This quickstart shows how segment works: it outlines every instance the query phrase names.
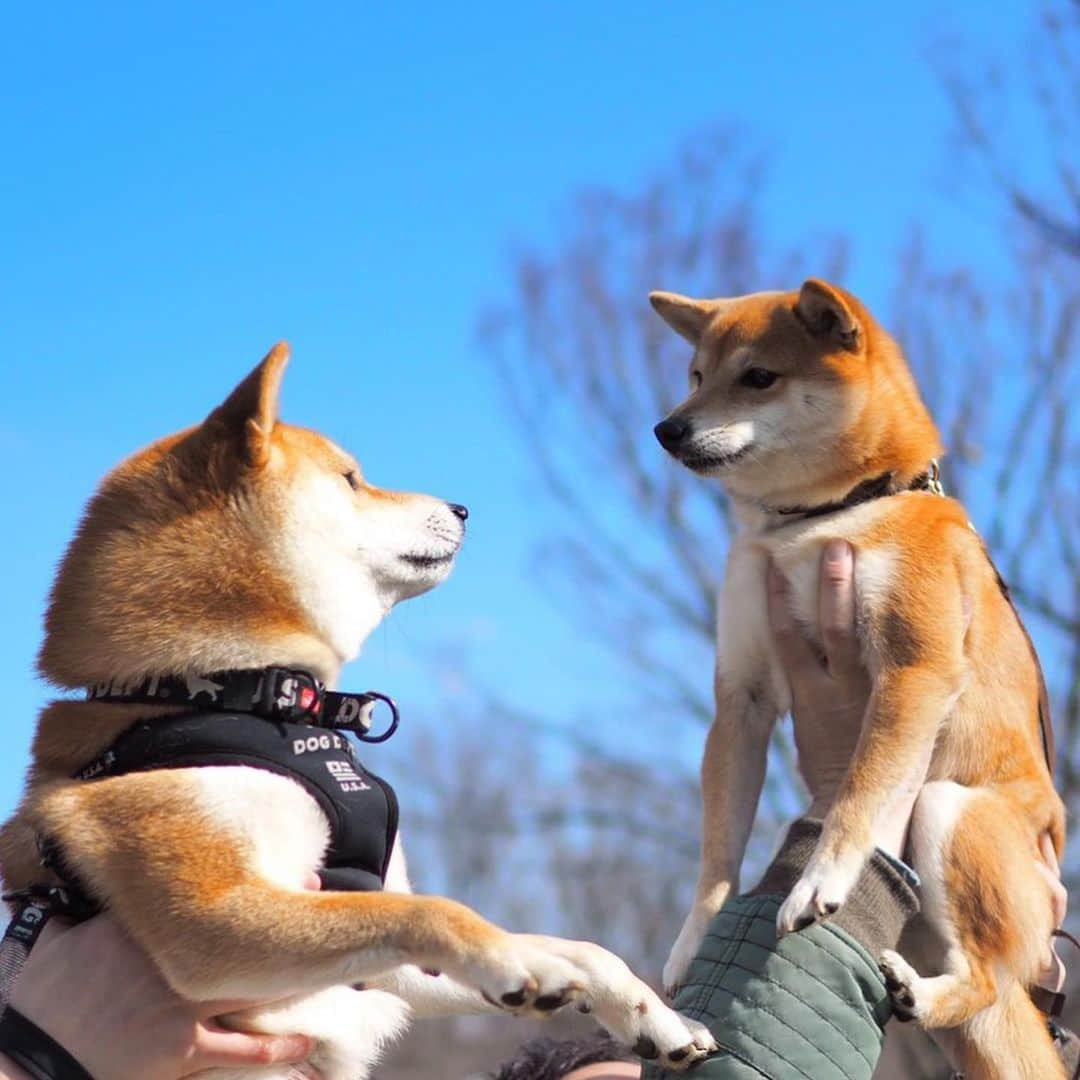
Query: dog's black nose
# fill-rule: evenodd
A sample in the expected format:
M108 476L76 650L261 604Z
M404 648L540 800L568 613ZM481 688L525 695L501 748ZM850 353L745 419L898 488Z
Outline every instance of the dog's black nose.
M670 452L675 451L688 435L691 429L691 425L687 420L676 417L670 417L655 425L654 432L661 445Z
M449 509L463 522L468 519L469 513L468 508L461 504L452 503L448 503Z

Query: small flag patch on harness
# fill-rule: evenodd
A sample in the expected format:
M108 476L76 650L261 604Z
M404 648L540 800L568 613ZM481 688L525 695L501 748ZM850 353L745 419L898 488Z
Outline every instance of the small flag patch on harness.
M357 774L350 763L346 761L327 761L326 766L331 775L335 778L344 792L356 792L370 790L370 786Z

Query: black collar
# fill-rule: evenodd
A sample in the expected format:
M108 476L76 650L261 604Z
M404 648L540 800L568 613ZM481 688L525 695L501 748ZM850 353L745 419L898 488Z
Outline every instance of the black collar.
M925 491L944 496L944 490L941 483L938 462L933 459L926 469L906 484L898 483L894 473L888 472L860 483L841 500L815 506L764 507L767 511L784 516L796 516L806 519L838 512L875 499L909 491Z
M243 712L274 720L308 723L320 727L348 730L366 742L383 742L393 734L399 723L398 709L392 699L376 691L356 694L328 690L309 671L269 666L265 669L235 670L195 676L155 675L133 683L114 680L96 684L87 690L88 700L129 704L181 705L198 712ZM374 708L380 700L390 709L390 722L385 731L371 735Z

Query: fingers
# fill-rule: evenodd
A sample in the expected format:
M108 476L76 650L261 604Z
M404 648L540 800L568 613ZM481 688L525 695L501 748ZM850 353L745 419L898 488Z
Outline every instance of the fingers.
M1050 891L1053 908L1055 926L1059 928L1064 921L1067 912L1068 894L1060 879L1060 868L1051 838L1047 832L1039 836L1039 847L1041 859L1035 862L1036 869L1044 878Z
M862 665L855 625L854 552L850 544L842 540L832 540L826 545L823 553L819 582L819 614L822 638L830 674L839 679L862 676Z
M800 674L810 671L819 672L821 665L812 647L798 626L791 611L790 591L788 583L776 565L770 560L767 573L767 604L769 621L778 657L790 680L796 680Z
M195 1052L191 1062L193 1067L191 1075L208 1068L300 1063L305 1060L315 1049L315 1041L305 1036L267 1035L254 1035L201 1026L196 1037Z
M1043 832L1039 837L1038 843L1040 852L1044 861L1055 877L1060 878L1060 868L1057 857L1052 838L1048 832Z

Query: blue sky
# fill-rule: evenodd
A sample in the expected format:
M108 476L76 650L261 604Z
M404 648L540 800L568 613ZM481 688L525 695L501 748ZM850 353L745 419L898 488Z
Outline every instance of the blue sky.
M856 238L850 284L872 304L885 302L897 243L916 216L930 225L936 247L991 251L996 224L960 207L946 192L948 113L926 61L927 47L951 30L990 50L1017 39L1025 16L1012 5L953 3L943 24L940 5L918 0L903 5L678 3L380 5L193 4L24 5L7 13L0 56L6 76L0 104L3 374L0 446L10 467L0 555L6 568L0 650L9 749L0 765L0 813L17 798L35 711L48 692L31 673L49 577L99 475L128 451L203 416L279 337L291 340L294 358L283 397L285 418L320 427L355 451L376 484L438 493L471 506L470 538L455 575L443 590L401 608L342 679L345 685L383 687L409 706L430 709L455 688L451 670L458 661L514 701L535 703L557 685L569 699L603 700L612 670L604 652L558 612L536 584L532 552L546 534L548 514L473 335L478 309L503 295L512 247L557 237L568 196L582 184L633 186L695 130L726 120L771 157L767 220L774 236L843 231Z

